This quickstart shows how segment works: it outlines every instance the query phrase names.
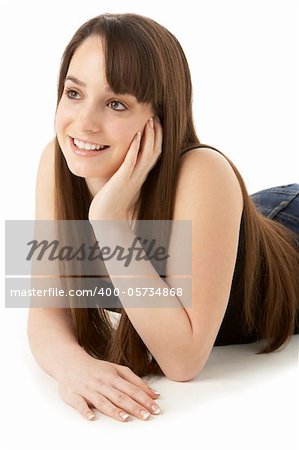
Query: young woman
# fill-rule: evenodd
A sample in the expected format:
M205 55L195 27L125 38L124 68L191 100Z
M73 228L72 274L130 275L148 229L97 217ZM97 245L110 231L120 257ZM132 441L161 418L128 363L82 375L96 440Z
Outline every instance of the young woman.
M133 236L128 223L131 219L146 220L192 220L192 307L184 306L184 299L176 295L171 308L119 308L119 326L113 327L106 308L30 309L28 326L29 341L34 355L43 369L56 378L62 399L75 408L86 418L95 418L92 407L113 418L124 422L131 415L143 420L160 412L156 400L159 396L140 377L150 374L161 374L177 381L191 380L202 370L214 345L240 344L264 340L260 353L271 352L286 344L292 335L298 332L299 255L298 250L299 216L299 184L273 187L249 196L242 178L235 166L222 152L200 142L195 131L192 116L192 88L188 65L180 44L170 32L151 19L133 14L106 14L94 18L81 26L66 47L60 69L55 127L56 135L43 152L37 178L36 219L61 220L120 221L125 225L122 231L130 240ZM148 260L143 267L146 273L154 272ZM168 286L160 277L154 283L161 288ZM111 267L106 263L107 275L111 274Z

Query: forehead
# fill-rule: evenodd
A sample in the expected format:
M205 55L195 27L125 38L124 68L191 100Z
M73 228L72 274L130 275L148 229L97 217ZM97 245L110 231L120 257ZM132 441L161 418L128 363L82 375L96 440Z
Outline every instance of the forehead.
M70 62L68 73L75 70L81 73L92 74L98 74L100 73L105 74L105 57L103 44L102 39L98 36L94 36L86 39L76 50Z

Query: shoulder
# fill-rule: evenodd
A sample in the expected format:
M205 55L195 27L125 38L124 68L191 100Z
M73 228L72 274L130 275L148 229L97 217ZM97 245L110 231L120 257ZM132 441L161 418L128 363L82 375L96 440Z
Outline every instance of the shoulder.
M184 215L184 209L192 208L192 202L205 198L211 201L211 207L215 202L217 197L218 201L224 198L232 202L241 213L243 209L243 197L241 188L237 177L232 167L227 159L220 153L214 150L207 148L196 148L187 152L180 158L176 188L175 201L175 209L176 215Z
M50 141L49 141L42 151L39 162L37 176L37 182L42 181L46 175L48 175L51 173L55 174L54 173L55 150L55 138L54 138Z
M188 151L181 156L179 164L179 168L180 172L186 171L191 172L189 171L197 172L199 167L202 168L214 168L214 170L222 168L222 169L227 168L225 169L234 174L234 172L228 160L222 154L217 151L213 150L209 148L201 148L199 147Z
M40 160L40 165L44 165L47 163L54 164L55 144L55 138L54 138L50 140L45 147L42 152Z
M53 138L45 147L42 152L39 163L37 175L36 180L36 189L35 212L35 218L38 220L52 220L54 217L54 197L55 175L54 160L55 162L55 138Z

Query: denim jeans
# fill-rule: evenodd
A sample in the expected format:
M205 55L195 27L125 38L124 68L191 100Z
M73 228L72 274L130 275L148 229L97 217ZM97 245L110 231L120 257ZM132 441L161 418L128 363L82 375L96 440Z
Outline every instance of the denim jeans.
M286 185L278 186L259 191L251 195L250 196L261 213L269 218L281 223L293 231L299 234L299 184L294 183Z

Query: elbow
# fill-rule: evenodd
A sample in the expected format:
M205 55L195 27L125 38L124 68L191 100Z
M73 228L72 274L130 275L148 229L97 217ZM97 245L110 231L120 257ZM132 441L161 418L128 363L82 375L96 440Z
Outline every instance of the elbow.
M196 346L196 350L193 350L191 344L188 348L189 351L182 352L174 354L172 352L171 354L167 353L167 359L164 359L163 363L156 358L163 373L167 378L173 381L181 382L185 382L190 381L196 378L201 372L204 368L209 356L209 352L205 351L198 351L198 345Z
M192 373L188 372L184 372L164 373L167 378L173 381L180 382L185 382L193 380L200 372L198 371L199 372Z
M185 382L190 381L196 378L201 372L204 366L202 365L197 365L190 367L187 366L187 364L178 364L177 366L170 369L164 370L161 368L165 376L169 379L173 381L181 382Z

